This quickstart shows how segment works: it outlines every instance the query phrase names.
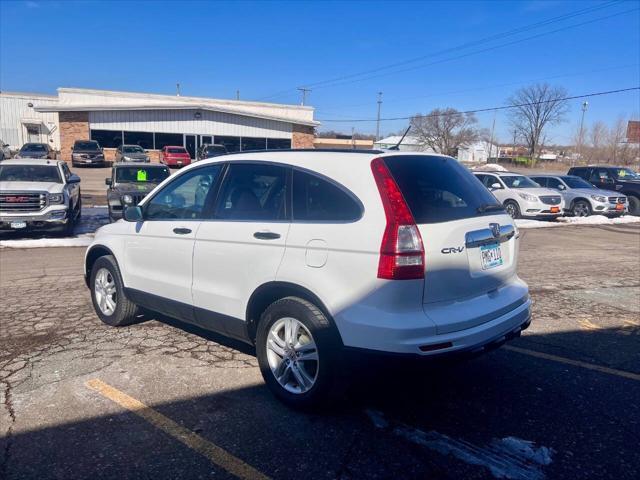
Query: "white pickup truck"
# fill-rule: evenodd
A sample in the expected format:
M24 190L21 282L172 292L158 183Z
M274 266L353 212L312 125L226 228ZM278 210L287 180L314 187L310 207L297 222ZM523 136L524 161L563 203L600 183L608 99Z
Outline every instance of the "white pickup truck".
M81 212L80 178L71 172L65 162L48 159L16 159L0 162L0 231L15 230L53 230L71 234Z

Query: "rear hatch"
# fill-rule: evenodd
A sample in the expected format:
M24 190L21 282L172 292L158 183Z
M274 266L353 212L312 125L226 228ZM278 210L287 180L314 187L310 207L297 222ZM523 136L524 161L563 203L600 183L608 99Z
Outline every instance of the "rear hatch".
M403 194L421 234L425 252L425 276L423 298L425 313L435 322L439 334L466 329L491 320L522 303L523 291L518 281L517 288L512 288L516 280L517 244L515 228L511 219L501 208L494 196L464 167L454 159L446 157L417 155L396 155L384 160Z

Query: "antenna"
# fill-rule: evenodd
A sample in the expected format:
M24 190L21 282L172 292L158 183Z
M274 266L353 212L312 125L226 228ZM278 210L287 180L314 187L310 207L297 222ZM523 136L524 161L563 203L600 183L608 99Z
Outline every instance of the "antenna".
M302 95L302 99L301 104L303 107L306 103L307 92L311 92L312 90L308 88L300 87L298 87L298 90L301 91Z
M402 136L399 142L394 146L389 148L389 150L399 150L399 148L404 139L409 132L411 128L411 124L406 130Z

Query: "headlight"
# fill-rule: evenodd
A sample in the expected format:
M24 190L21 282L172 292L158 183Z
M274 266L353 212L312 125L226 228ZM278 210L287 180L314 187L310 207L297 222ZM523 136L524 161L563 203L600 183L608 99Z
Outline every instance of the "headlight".
M133 202L133 198L131 195L127 194L126 194L122 196L122 200L124 204L131 205Z
M129 161L130 159L130 157L124 156L121 158L125 161Z
M534 195L522 192L518 192L518 195L522 198L526 200L531 202L535 202L538 201L538 198Z
M62 194L50 194L49 193L48 198L50 204L60 204L64 202L64 195Z
M591 198L596 201L601 202L605 202L607 201L607 197L603 196L595 195L591 195Z

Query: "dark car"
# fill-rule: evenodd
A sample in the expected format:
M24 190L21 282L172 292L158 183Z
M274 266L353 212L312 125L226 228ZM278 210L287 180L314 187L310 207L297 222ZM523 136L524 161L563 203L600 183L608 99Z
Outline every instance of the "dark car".
M105 179L105 183L108 187L107 194L109 217L112 222L122 218L123 208L126 206L135 206L154 188L165 179L170 176L170 172L167 166L160 164L151 164L129 163L121 162L113 165L111 177Z
M146 151L141 146L137 145L120 145L117 149L115 155L115 162L135 162L148 163L150 162L150 158Z
M22 146L17 155L16 158L44 158L55 159L55 152L48 144L44 143L27 143Z
M103 151L97 141L93 140L76 140L73 146L71 155L72 159L72 164L75 168L80 165L91 165L104 166L106 163Z
M226 147L220 144L203 144L197 151L196 159L199 160L210 158L228 153Z
M640 216L640 175L627 167L605 166L589 166L585 167L573 167L569 169L568 175L574 175L580 177L601 189L614 191L626 196L628 200L628 210L631 215Z

